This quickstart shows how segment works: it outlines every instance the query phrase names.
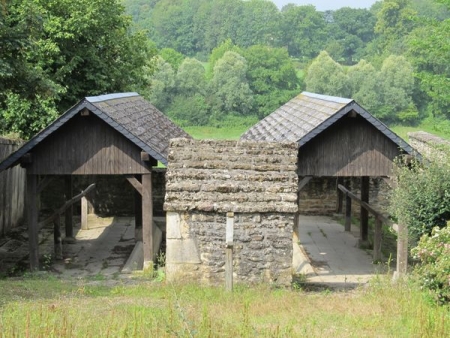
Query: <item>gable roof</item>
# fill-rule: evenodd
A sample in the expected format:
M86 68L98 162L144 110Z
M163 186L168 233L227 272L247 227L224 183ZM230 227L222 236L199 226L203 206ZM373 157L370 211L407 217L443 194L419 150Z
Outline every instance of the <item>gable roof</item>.
M384 124L368 112L352 99L343 98L317 94L308 92L303 92L279 108L252 127L240 137L245 140L266 141L295 141L301 147L350 112L354 111L366 120L398 146L409 154L413 154L413 148Z
M119 93L90 97L86 97L63 114L47 127L33 137L19 149L4 160L0 165L0 172L19 163L21 157L27 153L67 122L83 109L87 109L106 123L115 130L155 159L167 166L167 159L169 140L176 137L190 138L192 137L171 121L161 112L137 93L133 92L127 93Z

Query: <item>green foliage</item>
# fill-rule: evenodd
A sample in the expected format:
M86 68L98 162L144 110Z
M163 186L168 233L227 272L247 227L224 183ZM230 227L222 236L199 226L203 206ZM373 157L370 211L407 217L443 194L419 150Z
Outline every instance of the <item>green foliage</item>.
M289 55L300 58L302 57L311 58L318 54L326 38L326 34L325 30L326 24L323 16L320 12L316 11L315 7L311 5L305 6L291 6L283 8L280 24L280 31L284 33L279 36L279 41L278 46L284 46L288 48Z
M212 103L212 109L215 113L216 118L221 115L219 112L234 113L246 115L251 112L253 105L253 95L246 77L247 71L247 62L242 56L234 52L226 52L221 59L218 60L214 68L214 74L210 84L210 95Z
M247 61L248 67L247 77L256 103L256 113L260 118L264 117L286 102L298 93L300 82L297 76L293 63L288 54L287 50L283 48L273 48L260 45L255 45L243 51L243 55Z
M164 48L159 51L158 55L168 63L169 63L174 70L177 71L179 67L185 58L184 55L171 48Z
M348 80L344 68L332 59L326 51L322 51L316 59L311 64L308 69L305 77L306 89L308 91L321 94L346 97L350 96L349 88L347 86Z
M392 192L391 197L390 212L396 217L399 222L407 225L412 238L418 240L421 236L430 234L434 226L444 227L450 218L450 163L448 160L450 153L449 147L441 147L437 148L433 148L432 152L427 156L431 157L423 162L414 161L408 165L400 165L396 168L397 186Z
M420 240L417 246L411 250L412 256L420 262L415 268L414 272L423 287L430 290L433 294L435 300L442 304L450 302L450 227L446 226L442 228L437 227L433 228L431 235L423 235Z
M45 127L58 116L54 101L49 98L45 98L37 96L32 100L23 100L20 95L9 92L5 94L4 108L0 112L0 123L1 127L0 132L10 132L19 134L23 138L28 139Z
M147 97L154 106L163 111L168 107L171 101L174 94L175 80L175 73L170 64L164 60L160 56L156 56L154 64L155 70L149 78L149 87L142 91L142 94Z
M2 119L6 119L8 128L16 128L25 138L42 127L44 122L54 117L54 110L64 111L84 96L104 93L139 89L145 85L144 67L149 68L148 60L156 51L142 33L129 34L128 30L130 21L123 13L123 8L117 0L81 0L77 1L61 0L14 0L10 2L2 2L0 33L2 43L0 69L0 107ZM3 40L7 47L3 49ZM23 117L30 116L29 120Z
M169 117L177 121L181 126L192 125L198 126L205 125L209 122L209 108L205 100L205 97L199 94L195 94L192 96L187 96L179 95L175 97L172 103L168 109L167 113Z

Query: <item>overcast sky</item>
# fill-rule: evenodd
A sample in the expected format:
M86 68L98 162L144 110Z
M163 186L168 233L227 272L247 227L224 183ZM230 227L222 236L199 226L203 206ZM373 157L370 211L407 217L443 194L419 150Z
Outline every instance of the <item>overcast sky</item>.
M299 5L306 5L311 4L315 6L318 11L335 10L343 7L362 8L370 8L372 4L376 3L376 0L271 0L281 9L285 5L289 3L293 3Z

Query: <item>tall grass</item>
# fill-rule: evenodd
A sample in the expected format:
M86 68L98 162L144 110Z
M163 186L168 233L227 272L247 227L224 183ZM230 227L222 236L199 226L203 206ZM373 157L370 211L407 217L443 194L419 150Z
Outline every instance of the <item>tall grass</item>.
M273 289L267 286L246 287L238 285L233 293L226 293L222 287L200 287L196 285L176 285L145 281L135 285L119 284L112 286L92 285L86 282L69 283L52 279L45 282L33 280L22 281L17 285L17 281L9 280L0 281L0 293L3 297L0 312L0 337L175 337L331 337L446 337L450 335L450 321L448 308L436 305L429 301L417 287L407 282L392 284L386 279L380 278L367 287L351 291L310 293L299 290ZM16 292L7 291L12 286Z

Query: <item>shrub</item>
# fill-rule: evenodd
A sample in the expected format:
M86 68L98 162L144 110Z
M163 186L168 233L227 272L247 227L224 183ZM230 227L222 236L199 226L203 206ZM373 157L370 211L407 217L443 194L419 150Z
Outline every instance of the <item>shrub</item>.
M420 261L414 271L422 286L432 291L433 295L439 303L446 303L450 301L450 227L447 226L443 228L435 227L432 231L431 235L423 235L420 240L417 247L413 248L411 252L414 258Z

